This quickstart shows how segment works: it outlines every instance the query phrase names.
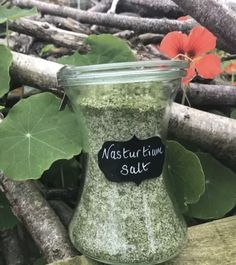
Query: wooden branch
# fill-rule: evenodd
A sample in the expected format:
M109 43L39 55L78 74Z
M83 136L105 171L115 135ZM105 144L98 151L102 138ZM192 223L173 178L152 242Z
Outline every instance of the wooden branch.
M157 1L149 0L122 0L118 3L117 10L120 12L132 12L137 13L144 17L158 17L177 18L184 15L185 15L182 9L176 5L176 4L169 0L155 0ZM103 3L103 12L107 11L112 2L112 0L102 0L101 3L101 7ZM106 11L107 6L108 8Z
M176 4L180 6L185 12L197 20L201 24L206 27L219 38L223 40L227 44L228 52L235 53L236 51L236 29L235 25L236 23L236 19L235 12L231 8L226 5L222 4L222 2L217 0L187 0L189 1L183 0L173 0Z
M12 77L20 83L34 86L42 89L46 89L51 87L54 88L58 87L57 80L57 72L64 66L57 63L34 57L13 52L13 64L11 69ZM234 86L212 85L201 84L195 83L190 83L190 88L187 92L188 97L192 105L204 106L208 105L217 106L236 106L236 89Z
M24 265L27 263L24 257L23 252L21 248L19 239L17 233L16 229L9 229L4 231L3 230L0 234L2 239L2 246L6 263L8 265Z
M145 33L140 35L139 34L138 38L144 45L151 44L156 44L160 43L164 36L163 34L146 33Z
M84 44L84 40L87 36L86 34L78 33L64 30L56 27L46 22L45 22L36 21L28 19L22 18L17 20L16 20L9 23L9 28L14 31L35 37L44 41L55 44L55 45L65 47L72 49L77 49L80 51L86 51L86 45Z
M26 55L14 52L12 52L13 56L13 62L11 68L11 74L13 79L17 82L22 84L31 85L41 89L54 88L58 87L57 78L57 74L59 70L63 67L63 65L53 62L31 56Z
M178 104L173 104L170 126L170 132L176 137L185 140L189 140L196 143L205 150L213 153L217 157L221 159L227 159L233 163L236 163L236 136L234 132L236 131L236 120L234 120L183 106ZM47 61L29 56L16 53L13 53L13 63L11 71L13 77L17 77L22 82L26 84L44 88L47 87L58 87L57 78L57 74L63 65ZM201 93L199 102L209 101L212 96L211 103L213 103L213 96L215 100L214 105L221 104L221 97L227 98L227 96L224 92L225 86L217 86L218 90L222 92L219 97L215 90L208 87L208 93ZM198 91L202 91L207 85L192 85L193 90L189 90L189 97L196 101L195 97L199 96ZM235 91L230 91L230 87L225 87L231 95L231 97L235 96ZM196 94L191 95L191 91ZM236 101L231 100L231 104ZM235 90L234 86L231 90Z
M231 165L235 164L236 160L236 134L234 133L236 130L236 120L198 110L174 103L171 109L171 117L169 127L169 131L171 135L179 139L192 142L196 144L204 150L212 153L219 159L226 161Z
M68 227L72 217L73 213L73 209L68 206L64 201L52 200L50 200L49 203L50 205L54 210L59 217L62 223L66 228Z
M234 216L192 227L188 228L188 241L185 247L178 257L170 261L163 264L164 265L231 265L235 264L236 256L236 216Z
M44 255L48 262L70 258L77 255L77 251L74 250L70 241L66 230L55 213L50 207L47 201L43 197L32 181L24 181L18 182L9 180L2 174L0 174L0 183L5 194L10 203L14 213L23 223Z
M193 26L193 21L182 22L174 20L166 19L154 19L133 17L117 15L99 13L95 12L90 12L58 5L44 3L39 1L33 0L10 0L15 5L27 8L32 7L37 7L37 9L43 13L48 14L64 17L69 17L83 23L93 24L123 29L127 29L142 33L142 32L165 33L176 30L181 31L189 31Z
M87 10L90 12L100 12L104 13L102 12L107 12L109 8L109 3L104 3L102 0L101 2L97 2L96 4L89 9Z
M69 18L64 18L56 16L46 15L43 18L43 20L49 22L47 23L53 24L57 27L61 28L75 32L83 33L88 35L92 33L90 28L87 26L75 20L68 17Z
M235 107L236 105L236 88L235 86L225 85L209 85L197 83L190 83L190 87L187 91L187 95L191 105L196 106L224 106Z

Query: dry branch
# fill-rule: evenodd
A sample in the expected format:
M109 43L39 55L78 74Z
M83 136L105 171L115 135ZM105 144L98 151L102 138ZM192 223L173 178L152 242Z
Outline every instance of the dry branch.
M46 60L14 52L13 52L13 61L11 69L12 78L18 82L18 83L31 85L40 88L45 89L58 87L57 80L57 74L59 70L64 66L54 62L46 61Z
M53 24L58 27L61 28L72 31L81 33L86 34L88 35L92 33L90 28L87 26L75 20L68 17L69 18L64 18L56 16L45 15L43 18L43 20L49 22L47 23Z
M25 265L26 263L26 261L24 257L23 252L20 246L20 242L18 237L16 229L7 229L9 230L2 231L0 235L1 235L2 241L2 246L4 255L6 262L7 265Z
M13 64L11 69L12 77L22 84L26 84L34 86L42 89L51 88L58 88L57 79L57 72L64 66L57 63L34 57L13 52ZM188 97L192 105L205 106L203 105L222 106L236 106L236 90L235 86L211 85L202 84L194 83L190 83L190 88L187 92Z
M178 138L185 140L190 140L196 143L204 149L213 153L216 157L228 159L232 162L236 162L236 137L235 133L236 129L236 120L234 120L194 109L177 104L173 104L172 115L170 126L170 132ZM45 88L46 87L58 87L57 78L57 72L64 66L59 64L13 52L13 65L11 71L13 77L16 77L25 84L30 84L34 86ZM200 96L202 102L211 99L212 104L214 99L214 105L222 104L221 99L215 92L214 88L211 89L209 85L207 94L202 93ZM193 89L189 90L189 97L193 100L199 96L197 91L204 89L207 85L199 85L190 84ZM217 88L222 97L226 96L223 92L225 88L224 86L217 86ZM195 91L195 95L191 96L191 91ZM231 97L235 97L235 93L231 93ZM231 87L225 87L230 92ZM236 88L232 87L232 91ZM231 104L233 99L230 100Z
M2 174L0 174L0 183L5 194L10 203L12 209L15 214L23 223L46 258L48 262L69 258L77 255L77 253L72 246L66 230L55 213L50 207L47 201L43 197L32 181L17 182L9 180Z
M10 22L9 24L9 28L14 31L35 37L44 41L52 43L59 46L66 47L72 49L77 49L80 51L86 51L86 46L84 43L84 39L88 36L85 34L68 31L61 29L58 28L46 22L41 22L23 18Z
M195 22L190 21L188 22L182 22L174 20L166 19L154 19L133 17L118 15L106 14L94 12L85 11L68 7L51 4L45 3L39 1L33 0L10 0L15 5L27 8L33 7L37 7L37 9L43 13L48 14L64 17L69 17L83 23L93 24L124 29L133 30L140 33L145 32L162 33L164 34L168 32L177 30L180 31L186 31L190 30L193 26Z
M183 10L176 5L176 4L169 0L155 0L157 1L149 0L120 0L117 7L118 12L132 12L137 13L144 17L158 17L177 18L184 15L184 14ZM109 8L112 2L112 0L102 0L100 5L100 9L96 8L101 12L106 12Z
M68 227L72 217L73 213L73 209L68 206L64 201L54 200L50 200L49 203L50 205L54 210L59 217L61 221L66 228Z
M197 83L190 83L190 87L187 91L187 95L191 105L198 106L226 106L235 107L236 105L236 88L235 86L225 85L209 85Z
M195 143L204 150L212 152L218 159L225 160L231 165L235 164L236 160L236 120L216 115L177 104L173 104L171 111L171 117L169 129L172 136L182 140L189 141Z
M220 1L216 0L187 0L189 1L183 0L173 0L176 4L180 6L185 12L197 20L201 24L206 27L219 38L223 40L227 45L228 49L227 51L232 53L236 53L236 29L235 25L236 23L236 19L235 12L231 8L224 4Z

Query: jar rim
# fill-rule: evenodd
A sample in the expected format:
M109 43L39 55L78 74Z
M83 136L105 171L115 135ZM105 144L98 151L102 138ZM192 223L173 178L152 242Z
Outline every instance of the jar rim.
M59 71L58 76L58 82L60 86L65 88L75 86L79 84L89 85L90 84L103 84L112 82L113 83L131 82L135 82L161 80L159 81L167 80L178 79L186 75L184 70L187 66L187 63L185 61L175 60L151 60L149 61L142 61L124 62L103 64L99 64L84 66L65 66Z

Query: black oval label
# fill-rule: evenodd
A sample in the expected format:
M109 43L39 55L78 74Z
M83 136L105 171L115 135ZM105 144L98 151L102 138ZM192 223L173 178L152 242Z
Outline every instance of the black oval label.
M111 141L105 142L100 150L98 154L98 163L99 167L104 174L107 179L114 182L126 182L130 181L135 182L138 186L144 179L158 178L161 174L163 169L165 154L165 147L161 140L161 138L157 136L143 140L138 139L135 135L131 140L125 142Z

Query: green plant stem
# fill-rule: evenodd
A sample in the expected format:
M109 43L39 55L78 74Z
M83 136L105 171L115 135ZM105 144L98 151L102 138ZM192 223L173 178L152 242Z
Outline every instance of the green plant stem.
M231 76L231 84L233 85L235 81L235 75L233 73Z
M191 105L186 92L187 90L188 88L189 90L189 85L185 86L181 86L181 88L183 92L181 103L183 106L185 103L185 99L190 107L191 107Z

